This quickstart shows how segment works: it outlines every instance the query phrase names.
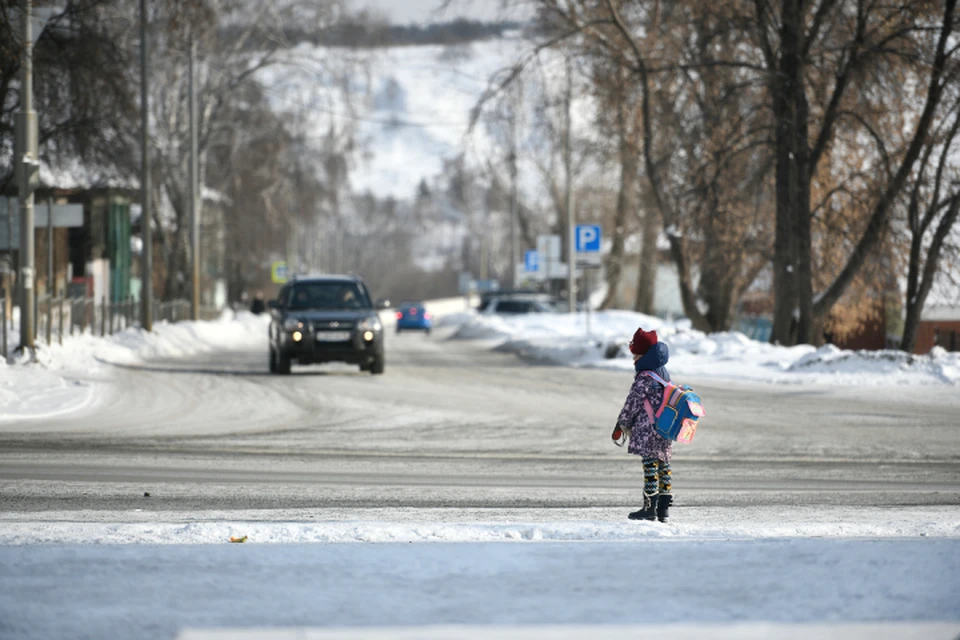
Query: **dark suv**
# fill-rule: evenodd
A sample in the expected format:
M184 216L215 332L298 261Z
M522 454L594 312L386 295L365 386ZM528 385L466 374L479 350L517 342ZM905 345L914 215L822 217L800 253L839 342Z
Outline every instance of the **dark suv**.
M294 361L300 364L343 362L359 365L362 371L369 371L373 374L383 374L385 365L383 328L366 286L359 278L348 276L323 276L319 277L300 277L282 287L277 299L269 303L271 318L269 330L269 364L271 373L288 374Z

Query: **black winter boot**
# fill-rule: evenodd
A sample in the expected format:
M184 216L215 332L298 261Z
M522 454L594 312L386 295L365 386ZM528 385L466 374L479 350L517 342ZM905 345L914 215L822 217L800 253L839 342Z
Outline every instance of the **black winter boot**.
M644 495L644 507L640 510L629 513L628 518L632 520L643 520L654 521L657 519L659 495L647 496L649 495Z
M672 494L660 494L656 510L657 519L661 522L667 522L669 515L669 508L672 503Z

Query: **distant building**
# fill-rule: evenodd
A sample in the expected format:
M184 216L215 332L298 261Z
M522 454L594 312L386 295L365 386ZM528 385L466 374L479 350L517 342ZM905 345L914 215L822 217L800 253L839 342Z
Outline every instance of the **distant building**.
M49 273L50 244L46 228L36 228L35 236L36 292L41 298L51 293L56 296L89 297L99 301L105 298L114 303L130 298L139 299L141 280L139 256L141 252L139 206L140 186L130 179L79 168L68 171L53 169L42 163L40 188L35 192L35 210L41 210L49 204L78 204L83 206L83 225L75 228L54 228L53 233L53 272ZM201 248L203 259L201 270L201 306L221 308L226 304L225 273L225 213L229 205L224 195L205 187L202 192L204 205L201 232ZM154 291L160 294L162 260L154 259ZM6 228L0 230L0 252L6 252ZM16 265L18 246L4 262ZM1 196L16 201L16 189L12 188ZM158 236L154 234L154 255L159 257ZM0 222L5 224L5 206L0 206ZM4 287L13 288L9 276L4 276Z
M921 315L921 320L918 327L915 353L927 353L935 346L939 346L949 351L960 351L960 304L956 305L939 305L927 307Z
M131 263L130 189L109 187L60 187L42 183L35 195L35 211L41 215L49 205L75 204L83 207L83 222L81 227L54 227L51 235L45 227L36 227L34 231L36 279L36 289L38 296L67 294L72 297L93 297L98 300L104 297L116 302L130 297ZM8 199L4 211L15 204L15 195L7 194ZM18 246L14 246L12 253L15 263L18 259ZM1 241L5 251L7 242L5 230ZM19 237L19 229L14 229L13 238Z

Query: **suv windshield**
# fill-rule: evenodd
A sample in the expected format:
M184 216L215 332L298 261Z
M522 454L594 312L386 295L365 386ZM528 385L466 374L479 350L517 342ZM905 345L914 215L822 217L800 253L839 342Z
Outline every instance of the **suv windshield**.
M282 300L285 307L291 310L322 309L333 310L348 310L371 309L372 306L364 290L356 282L303 282L294 284L287 292L286 299Z

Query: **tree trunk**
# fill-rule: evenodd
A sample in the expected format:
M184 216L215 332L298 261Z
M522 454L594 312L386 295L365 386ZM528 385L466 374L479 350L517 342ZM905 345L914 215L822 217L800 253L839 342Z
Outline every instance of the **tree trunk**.
M771 342L788 345L794 343L794 329L801 296L798 268L800 242L797 233L804 220L809 220L809 211L805 217L799 214L801 203L798 199L802 185L800 163L805 154L801 155L798 140L806 135L805 122L801 123L801 96L804 90L800 54L801 0L781 0L781 53L775 78L771 81L774 94L776 174L776 222L774 256L774 313Z
M720 210L715 191L709 197L709 207L701 231L703 238L700 279L697 286L698 298L706 304L705 320L710 332L729 330L734 297L738 294L737 277L741 270L742 262L742 253L739 247L731 247L723 238L723 231L729 228L726 211Z
M917 331L919 327L920 313L921 310L917 304L907 304L906 313L900 349L905 352L912 353L916 347L916 343Z
M624 243L625 227L628 211L634 209L638 163L637 154L629 138L624 111L624 100L622 93L618 89L618 114L619 154L621 173L615 216L611 250L607 260L607 283L608 289L600 308L607 309L616 298L621 278L624 259ZM621 68L619 80L623 81Z
M798 308L797 343L818 345L822 343L822 330L817 331L815 325L820 324L813 318L813 295L812 218L810 206L811 176L810 152L807 137L809 111L805 92L801 84L796 96L797 102L797 121L794 133L795 139L793 145L796 162L796 188L794 196L794 208L797 288ZM797 80L802 83L802 77Z
M171 234L173 242L170 247L170 256L167 262L168 266L168 270L164 288L163 299L167 301L175 300L182 297L185 283L185 244L183 240L183 231L177 230Z
M656 286L657 269L660 261L657 246L657 241L660 230L659 218L651 211L646 211L643 217L643 227L642 246L639 258L637 289L635 304L635 310L644 314L653 315Z
M631 162L621 155L621 177L616 210L614 220L611 249L606 261L607 273L607 292L600 306L601 309L607 309L616 299L623 269L625 244L624 239L626 222L628 210L633 208L631 194L635 188L637 163L635 157Z
M916 334L919 324L919 308L916 302L918 297L919 287L920 257L924 229L919 227L919 220L914 221L917 226L911 229L912 233L907 278L907 287L905 305L906 314L900 348L907 353L912 353L916 343Z

